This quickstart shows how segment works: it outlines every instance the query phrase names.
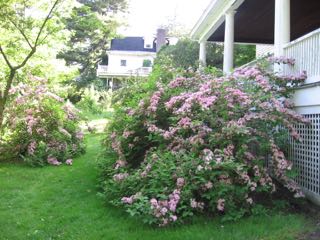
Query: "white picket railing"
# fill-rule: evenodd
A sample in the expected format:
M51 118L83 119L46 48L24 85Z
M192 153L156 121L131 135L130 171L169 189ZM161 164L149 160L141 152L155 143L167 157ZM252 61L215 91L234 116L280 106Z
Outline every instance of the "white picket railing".
M312 32L311 32L296 40L287 44L284 48L284 55L289 58L293 58L296 60L294 67L286 66L283 73L287 74L295 74L304 71L306 71L309 78L313 83L315 76L319 82L320 72L320 56L319 58L320 50L320 29L318 29Z
M98 65L97 71L97 75L98 77L107 75L108 73L108 66L106 65Z
M120 72L115 72L110 69L107 65L98 65L97 72L97 76L100 77L115 76L113 77L119 76L123 77L138 76L144 77L148 76L151 72L152 71L152 67L142 67L135 69L129 70L125 69L124 71Z
M141 68L130 70L129 70L124 74L127 74L131 76L140 76L144 77L149 75L151 73L152 69L151 67L141 67Z

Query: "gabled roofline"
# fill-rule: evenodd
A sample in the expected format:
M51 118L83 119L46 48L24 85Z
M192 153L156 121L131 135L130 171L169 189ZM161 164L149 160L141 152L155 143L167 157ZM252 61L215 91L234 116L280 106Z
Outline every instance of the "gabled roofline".
M121 50L110 50L106 51L107 54L114 55L124 55L141 56L156 56L157 53L156 52L146 51L137 51Z
M212 0L209 5L203 13L193 28L190 34L192 39L196 40L200 42L205 41L211 36L224 21L225 17L224 16L226 12L231 10L235 10L245 1L243 0Z

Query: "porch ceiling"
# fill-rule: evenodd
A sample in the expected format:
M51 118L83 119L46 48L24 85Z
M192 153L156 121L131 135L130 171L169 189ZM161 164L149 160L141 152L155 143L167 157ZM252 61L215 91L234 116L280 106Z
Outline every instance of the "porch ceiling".
M251 43L274 44L274 24L275 4L275 0L245 0L237 10L235 17L235 42L244 43ZM316 29L320 28L320 0L291 0L291 40L294 40ZM209 38L208 41L223 42L224 40L224 34L225 24L224 21Z

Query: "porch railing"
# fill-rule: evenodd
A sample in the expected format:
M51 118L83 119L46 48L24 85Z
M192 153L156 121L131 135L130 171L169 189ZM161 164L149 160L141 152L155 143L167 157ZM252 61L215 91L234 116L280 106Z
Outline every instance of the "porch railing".
M287 66L285 67L284 72L286 74L293 74L301 72L306 71L309 78L320 77L320 59L319 55L320 51L320 29L318 29L288 44L284 48L284 56L290 58L294 58L296 62L293 67Z
M98 65L97 71L97 75L98 77L100 76L107 75L108 71L108 66L106 65Z
M137 70L137 71L139 75L144 76L149 75L151 73L152 69L152 67L142 67Z
M152 71L152 67L142 67L135 69L129 70L125 69L125 70L121 72L117 72L111 71L113 70L107 67L109 66L105 65L98 65L97 71L97 75L98 77L115 76L122 76L126 77L135 76L140 76L144 77L148 76L151 72Z

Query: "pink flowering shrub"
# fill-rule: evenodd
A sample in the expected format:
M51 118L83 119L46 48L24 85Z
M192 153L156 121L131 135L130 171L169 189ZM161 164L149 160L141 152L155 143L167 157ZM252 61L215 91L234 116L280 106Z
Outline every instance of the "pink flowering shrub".
M7 159L20 159L32 165L43 165L48 164L57 166L65 162L70 165L72 164L71 157L76 155L84 150L83 141L83 135L78 126L78 112L71 103L67 103L55 94L49 91L45 80L31 77L29 85L21 83L10 90L12 100L6 111L5 133L1 139L2 155Z
M294 112L290 97L293 92L292 86L302 84L306 77L305 73L294 76L281 76L275 75L264 68L265 63L258 63L257 66L237 69L229 76L219 78L208 75L203 76L196 74L188 78L177 78L169 82L163 81L158 82L157 87L147 96L137 100L137 105L116 110L114 121L110 125L105 143L109 151L114 153L115 160L107 161L103 167L103 184L106 195L114 204L124 206L131 215L141 216L144 222L161 226L184 221L195 214L222 215L224 220L236 219L256 211L277 189L277 182L286 187L296 197L303 197L303 192L289 176L292 172L292 164L286 156L286 150L290 134L293 139L299 141L299 136L294 127L296 123L309 123L306 119ZM293 60L273 59L273 63L295 64Z

